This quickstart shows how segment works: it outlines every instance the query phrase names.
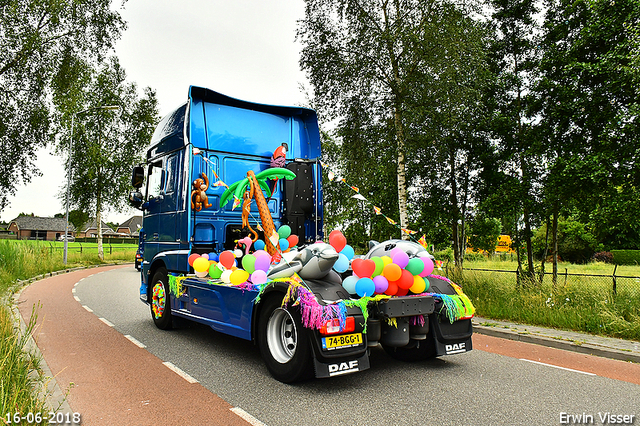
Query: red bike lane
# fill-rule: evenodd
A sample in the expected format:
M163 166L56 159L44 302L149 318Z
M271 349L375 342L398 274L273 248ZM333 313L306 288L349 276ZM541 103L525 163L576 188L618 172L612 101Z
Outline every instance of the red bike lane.
M87 269L54 276L33 283L23 290L18 299L19 310L25 322L29 321L33 307L37 307L37 324L33 337L60 388L68 395L67 400L72 411L81 414L81 424L94 426L109 425L242 425L250 424L233 411L231 405L196 382L192 383L168 368L160 359L137 346L111 327L107 326L95 315L87 311L75 299L72 291L77 281L96 273L130 265Z

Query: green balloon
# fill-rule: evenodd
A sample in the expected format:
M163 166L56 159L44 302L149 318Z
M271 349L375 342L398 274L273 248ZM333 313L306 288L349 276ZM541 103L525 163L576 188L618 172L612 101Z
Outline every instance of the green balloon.
M286 225L282 225L277 231L280 238L286 239L287 238L290 236L292 231L291 230L290 226Z
M424 262L419 258L414 258L410 259L405 269L415 276L420 274L424 269Z
M381 257L375 256L370 259L375 263L376 266L372 276L373 277L380 275L382 272L384 267L384 263Z
M246 271L250 274L252 274L255 270L255 266L256 258L253 254L248 254L242 257L242 265L245 271Z
M209 269L209 273L210 277L214 279L218 279L221 277L222 271L218 266L217 268L217 264L212 264Z

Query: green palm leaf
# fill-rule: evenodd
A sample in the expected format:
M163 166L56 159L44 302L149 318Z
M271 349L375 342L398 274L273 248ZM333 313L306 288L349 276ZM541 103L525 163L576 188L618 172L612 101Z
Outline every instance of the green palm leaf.
M291 180L296 177L295 173L287 169L283 168L271 168L263 171L257 174L256 177L259 181L263 181L269 179L286 179Z
M222 195L220 202L220 207L222 207L227 204L231 197L235 190L235 192L240 194L240 199L245 187L248 185L249 181L246 177L245 179L235 182L228 187Z

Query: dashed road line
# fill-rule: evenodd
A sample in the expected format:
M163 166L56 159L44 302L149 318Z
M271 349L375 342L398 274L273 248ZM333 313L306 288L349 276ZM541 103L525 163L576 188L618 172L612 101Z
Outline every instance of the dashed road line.
M146 345L145 345L130 335L124 335L124 337L131 341L133 343L137 346L142 349L146 348Z
M163 362L164 365L186 380L188 382L193 384L198 382L199 381L195 379L174 365L170 362Z
M82 307L89 312L92 313L94 312L91 308L85 305L82 306Z
M266 424L257 419L239 407L235 407L230 409L230 410L243 419L249 423L254 426L266 426Z
M526 359L521 359L519 360L524 361L536 364L555 368L564 370L578 373L593 376L597 376L597 374L592 373L568 368L554 365L540 362Z
M114 327L114 324L108 321L107 319L99 317L101 318L98 319L110 327Z
M77 302L81 302L80 298L79 298L76 296L74 296L74 298Z

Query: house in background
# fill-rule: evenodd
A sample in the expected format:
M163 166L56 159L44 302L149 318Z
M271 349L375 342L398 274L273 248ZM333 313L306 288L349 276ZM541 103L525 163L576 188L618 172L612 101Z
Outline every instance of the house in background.
M66 219L64 218L42 217L23 215L11 220L7 229L9 233L17 236L17 239L32 239L53 241L56 240L65 233ZM74 236L76 231L74 225L69 222L69 234Z
M97 221L94 219L84 224L77 233L77 237L84 238L96 238L98 233L97 228ZM101 221L102 234L103 238L108 238L117 237L118 235L115 231L108 226L104 221Z
M116 232L122 236L127 237L132 237L137 238L139 235L139 231L142 226L142 216L133 216L123 223L117 228Z

